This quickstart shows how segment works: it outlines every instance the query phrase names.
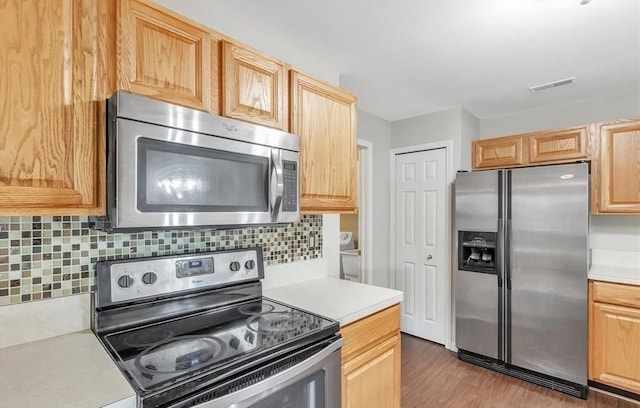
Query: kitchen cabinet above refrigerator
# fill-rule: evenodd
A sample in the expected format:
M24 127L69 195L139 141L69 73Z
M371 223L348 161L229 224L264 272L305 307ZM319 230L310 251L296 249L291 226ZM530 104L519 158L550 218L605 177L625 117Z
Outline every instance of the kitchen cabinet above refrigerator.
M555 164L587 161L591 161L591 214L596 215L606 214L633 215L640 215L640 130L640 119L636 118L599 123L594 123L582 126L474 141L472 147L472 170L484 170Z

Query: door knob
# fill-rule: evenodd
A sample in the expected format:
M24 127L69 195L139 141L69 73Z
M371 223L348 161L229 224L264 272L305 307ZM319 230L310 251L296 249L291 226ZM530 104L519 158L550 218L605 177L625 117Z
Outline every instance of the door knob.
M426 259L429 260L431 260L433 258L431 254L429 254Z

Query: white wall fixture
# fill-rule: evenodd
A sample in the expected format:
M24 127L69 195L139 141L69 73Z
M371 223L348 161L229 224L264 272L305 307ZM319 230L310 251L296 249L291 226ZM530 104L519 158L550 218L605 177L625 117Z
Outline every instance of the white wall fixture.
M373 284L373 275L372 271L373 259L373 235L372 231L373 221L373 145L371 142L362 139L358 139L357 144L358 144L360 165L359 174L359 186L360 186L358 199L359 203L358 216L362 265L362 269L363 283L369 284Z
M576 78L574 77L570 77L563 79L559 80L542 84L529 87L530 92L534 93L563 86L571 84L575 82Z
M555 8L570 8L582 5L588 5L592 0L534 0L535 2L545 6L549 6Z

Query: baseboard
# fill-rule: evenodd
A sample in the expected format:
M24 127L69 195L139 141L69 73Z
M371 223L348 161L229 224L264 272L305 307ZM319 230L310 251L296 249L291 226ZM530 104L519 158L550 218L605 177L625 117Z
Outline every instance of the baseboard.
M548 388L576 397L583 399L587 399L588 387L585 385L575 383L561 379L508 364L498 360L466 351L460 350L458 354L459 359L494 371Z
M607 385L589 380L589 386L590 390L602 393L619 399L634 403L640 405L640 394L638 394Z

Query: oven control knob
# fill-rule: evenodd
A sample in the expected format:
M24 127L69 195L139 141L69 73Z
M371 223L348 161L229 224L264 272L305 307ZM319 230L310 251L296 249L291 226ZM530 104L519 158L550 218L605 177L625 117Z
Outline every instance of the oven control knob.
M236 272L240 270L240 263L236 261L235 261L231 263L230 266L231 271Z
M251 260L247 260L245 264L245 268L250 270L254 268L255 266L255 261Z
M128 288L132 286L134 282L134 280L133 276L129 275L123 275L118 278L117 284L122 288Z
M142 276L142 280L145 284L150 285L156 282L157 280L157 274L154 272L147 272Z
M233 336L232 336L229 342L229 346L235 350L237 350L240 344L240 340L237 337Z

